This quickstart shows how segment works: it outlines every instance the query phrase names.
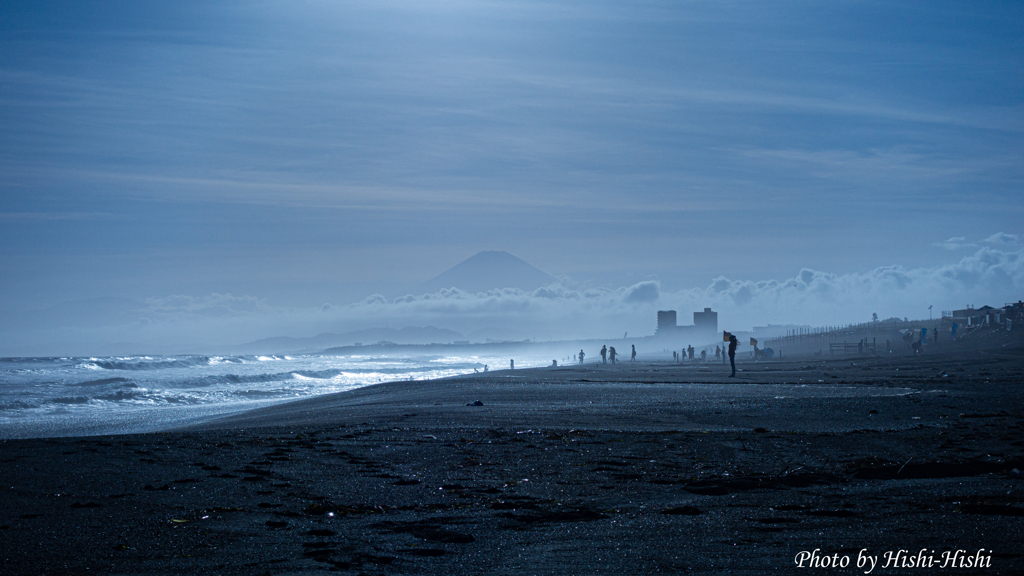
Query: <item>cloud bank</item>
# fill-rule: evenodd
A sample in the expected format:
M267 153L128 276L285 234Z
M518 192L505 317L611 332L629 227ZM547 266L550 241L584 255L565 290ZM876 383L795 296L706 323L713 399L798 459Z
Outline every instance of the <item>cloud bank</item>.
M65 305L52 312L60 318L30 319L37 329L27 330L26 323L10 322L0 337L0 354L101 354L117 350L158 353L203 351L277 335L308 336L324 332L338 333L375 327L434 326L454 330L480 341L486 338L551 340L651 335L655 331L657 310L677 309L680 324L689 324L690 313L708 306L719 312L720 328L739 331L766 324L836 324L867 321L874 312L883 317L927 318L930 304L936 317L943 310L986 304L998 306L1024 297L1024 249L1019 235L999 233L979 242L986 245L959 260L932 267L883 266L863 272L837 274L804 268L789 279L754 281L716 277L705 287L669 292L656 279L616 288L575 286L568 279L530 292L512 288L473 293L453 288L427 294L412 294L390 299L376 293L356 303L303 309L272 307L259 298L218 294L205 297L174 296L139 302L106 303L122 313L103 312L104 324L93 314L76 323L73 307Z
M1024 249L1006 250L984 247L954 263L928 268L909 269L899 265L879 267L865 272L840 275L805 268L788 280L748 281L717 277L707 287L665 292L656 280L614 289L603 288L575 289L559 284L528 292L511 289L472 294L454 290L389 300L377 295L346 308L347 315L413 319L431 323L447 322L520 325L523 336L570 338L617 336L627 331L638 336L654 333L657 309L677 309L681 324L687 324L690 312L709 307L719 311L720 324L724 329L748 330L757 325L790 323L818 325L868 321L874 312L881 317L927 317L929 304L937 310L960 308L968 304L1001 304L1024 297Z

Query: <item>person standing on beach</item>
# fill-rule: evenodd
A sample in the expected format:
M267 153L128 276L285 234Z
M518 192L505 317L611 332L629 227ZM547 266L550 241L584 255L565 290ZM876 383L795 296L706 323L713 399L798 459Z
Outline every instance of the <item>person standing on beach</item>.
M695 348L691 345L689 345L687 350L688 352L689 359L692 363L694 360Z
M611 362L614 365L616 362L616 355L617 355L616 351L614 347L610 347L609 350L609 354Z
M514 359L511 359L510 362L510 369L514 370Z
M585 354L583 350L581 349L578 356L579 358L579 364L583 366Z
M715 360L717 361L717 360L721 359L722 354L721 353L721 348L720 346L716 346Z
M632 345L631 360L629 361L633 362L635 361L636 355L635 345Z
M602 358L602 363L605 364L607 363L607 347L603 345L600 354Z
M738 345L738 340L734 335L730 335L729 345L728 350L728 355L732 370L730 377L735 377L736 374L735 359L736 350Z

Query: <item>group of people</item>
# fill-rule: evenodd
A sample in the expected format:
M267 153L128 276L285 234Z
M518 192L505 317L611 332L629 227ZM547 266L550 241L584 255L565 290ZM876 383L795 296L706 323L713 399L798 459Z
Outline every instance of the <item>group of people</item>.
M706 362L709 355L707 349L701 350L699 357L697 357L695 348L691 345L679 352L673 351L673 361L680 362L688 360L691 362L698 360L701 362ZM716 346L714 357L714 361L724 360L725 350L720 346Z
M612 364L616 364L618 354L614 347L610 347L603 345L599 353L603 364L607 364L610 359ZM585 353L582 349L575 357L580 365L584 364ZM635 362L637 354L635 345L631 345L631 350L630 361Z
M721 359L724 363L727 355L731 368L730 378L736 376L735 358L738 342L736 336L730 334L727 349L716 345L715 360ZM610 359L612 364L616 364L618 354L614 347L610 347L603 345L599 353L601 357L601 363L606 365ZM679 352L673 351L673 357L675 361L685 360L694 361L696 349L691 345ZM580 365L584 365L585 353L582 349L573 357ZM631 351L630 362L635 361L637 355L635 345L631 345ZM708 351L703 349L700 354L700 361L707 361Z

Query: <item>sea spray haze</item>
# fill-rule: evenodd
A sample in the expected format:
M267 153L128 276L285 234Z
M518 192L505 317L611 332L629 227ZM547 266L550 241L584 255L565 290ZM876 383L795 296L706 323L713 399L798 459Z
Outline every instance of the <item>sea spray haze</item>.
M479 292L454 285L426 293L374 294L354 303L301 308L275 306L255 298L218 295L203 298L179 297L139 301L109 300L72 303L36 312L12 314L0 330L0 351L5 355L188 353L317 352L330 346L385 339L403 343L535 339L539 341L618 337L627 332L634 337L654 334L657 310L676 309L683 317L709 306L719 312L719 325L734 330L747 330L756 325L793 323L815 325L868 321L874 313L882 317L927 317L929 304L937 317L940 311L1016 301L1024 294L1024 254L1019 237L1004 234L999 245L984 241L938 266L911 268L895 265L844 274L805 269L784 280L735 280L720 275L701 288L670 290L660 280L645 280L617 288L585 285L564 276L537 288L503 287L516 279L501 276L489 283L470 275ZM270 339L256 348L242 344L286 334L293 337ZM467 278L453 275L446 277L453 284Z
M57 436L141 432L182 425L195 420L304 397L348 390L384 381L439 378L507 365L509 359L492 356L333 356L313 355L291 356L188 356L75 357L53 358L0 358L0 437ZM538 366L551 360L524 356L516 359L521 367Z

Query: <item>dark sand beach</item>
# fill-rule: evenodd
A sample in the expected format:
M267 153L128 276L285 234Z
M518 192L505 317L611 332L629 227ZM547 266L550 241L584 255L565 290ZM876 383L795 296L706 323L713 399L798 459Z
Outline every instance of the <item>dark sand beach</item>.
M7 574L488 574L547 574L804 573L794 562L801 550L851 563L847 568L815 568L812 573L864 574L872 565L857 568L858 556L879 558L871 574L1018 574L1024 572L1024 480L1013 469L1024 470L1024 350L1007 349L956 356L819 358L767 363L742 363L738 379L719 364L685 366L651 363L505 371L426 382L397 382L266 408L159 434L3 441L0 445L0 572ZM886 552L934 561L929 569L886 567ZM941 567L944 552L959 550L960 567ZM961 567L981 550L982 567Z

